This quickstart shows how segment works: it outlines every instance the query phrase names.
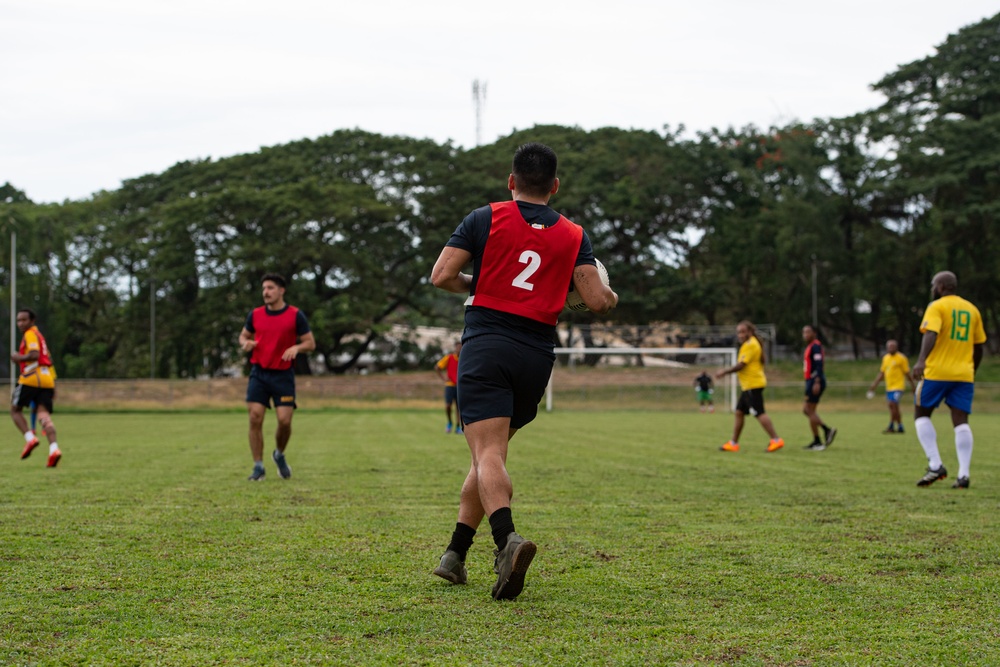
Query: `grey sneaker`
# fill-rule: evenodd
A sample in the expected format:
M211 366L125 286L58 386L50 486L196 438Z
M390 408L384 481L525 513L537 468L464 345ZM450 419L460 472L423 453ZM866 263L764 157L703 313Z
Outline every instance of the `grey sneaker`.
M266 472L262 465L260 466L255 466L251 474L248 478L248 481L263 481L265 477Z
M928 468L924 476L917 482L917 486L923 487L924 486L928 486L939 480L947 477L947 471L943 465L936 469Z
M829 447L833 442L837 434L837 428L830 428L825 434L825 441L824 443L826 447Z
M280 477L284 479L289 479L292 475L290 466L287 463L284 454L275 449L272 456L272 457L278 469Z
M467 571L464 563L461 559L458 553L452 550L447 550L441 558L440 562L433 572L433 574L449 581L454 584L463 585L467 583Z
M515 533L511 533L508 537L505 548L494 552L496 557L494 568L498 578L492 590L492 597L497 600L505 599L514 600L519 595L523 588L525 574L537 550L536 545Z

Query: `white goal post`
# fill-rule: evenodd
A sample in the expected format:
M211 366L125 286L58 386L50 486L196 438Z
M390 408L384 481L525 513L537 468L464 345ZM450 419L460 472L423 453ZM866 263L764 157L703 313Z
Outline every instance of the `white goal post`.
M737 350L731 347L687 348L666 347L661 348L617 347L556 347L554 351L557 357L568 356L572 367L574 358L588 355L643 356L654 357L671 356L710 355L716 357L719 369L729 368L737 364ZM736 373L727 376L718 383L727 396L730 410L734 412L738 396ZM553 408L553 371L546 389L546 411L551 412ZM693 367L697 364L689 364Z

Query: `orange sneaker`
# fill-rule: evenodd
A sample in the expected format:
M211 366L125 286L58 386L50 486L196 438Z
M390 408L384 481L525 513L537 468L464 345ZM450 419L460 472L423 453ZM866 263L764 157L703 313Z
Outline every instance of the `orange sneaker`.
M54 452L50 453L47 463L47 467L52 468L56 467L61 458L61 451L57 448Z
M731 440L723 444L720 448L721 451L738 452L740 447L739 448L739 444Z
M773 452L778 450L785 446L784 440L780 438L775 439L771 439L766 450L767 453Z
M39 445L39 440L40 439L36 438L26 444L23 450L20 458L23 460L29 457L34 448Z

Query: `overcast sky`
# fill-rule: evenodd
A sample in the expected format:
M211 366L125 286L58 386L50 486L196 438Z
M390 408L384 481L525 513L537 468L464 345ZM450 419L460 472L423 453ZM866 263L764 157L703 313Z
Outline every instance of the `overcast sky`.
M659 0L545 0L504 2L383 0L0 0L0 184L7 180L38 202L85 198L102 189L115 189L126 179L163 170L181 160L224 157L352 127L470 146L477 143L472 81L487 81L481 128L483 143L536 124L652 129L683 124L691 130L752 124L762 127L799 120L845 116L877 106L883 100L868 87L901 64L928 56L948 35L999 11L995 0L956 0L916 3L911 0L845 0L821 3L798 0Z

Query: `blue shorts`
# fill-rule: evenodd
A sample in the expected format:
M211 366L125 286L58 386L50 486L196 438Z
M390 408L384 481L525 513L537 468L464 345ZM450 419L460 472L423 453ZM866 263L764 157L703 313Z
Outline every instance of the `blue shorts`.
M819 403L820 399L826 388L826 382L825 377L821 377L817 378L810 378L805 381L805 401L809 403ZM820 384L820 390L818 394L814 394L813 391L814 385L818 380Z
M251 369L246 396L246 402L263 404L267 407L271 406L272 400L275 407L286 406L297 408L295 397L295 375L293 369L281 370L270 370L254 365Z
M510 428L521 428L536 417L538 405L548 384L554 361L554 354L519 342L506 336L494 334L481 334L464 341L458 369L459 404L462 423L469 424L489 418L510 417Z
M446 405L450 405L457 401L457 386L446 386L444 390L444 399Z
M899 403L903 392L902 390L898 390L894 391L887 391L886 396L887 402L894 403Z
M945 404L952 408L971 414L974 391L974 384L970 382L946 381L929 380L925 378L918 383L914 397L915 405L926 408L934 409L944 400Z

